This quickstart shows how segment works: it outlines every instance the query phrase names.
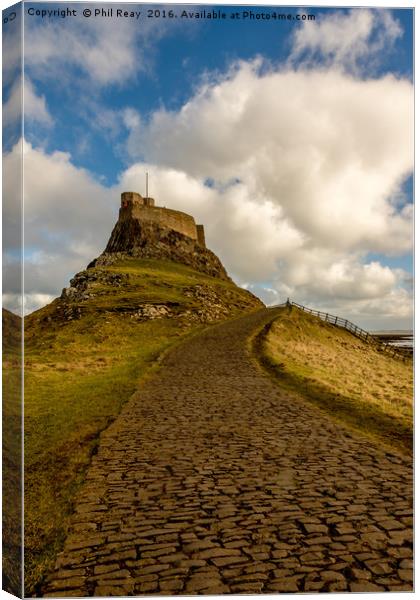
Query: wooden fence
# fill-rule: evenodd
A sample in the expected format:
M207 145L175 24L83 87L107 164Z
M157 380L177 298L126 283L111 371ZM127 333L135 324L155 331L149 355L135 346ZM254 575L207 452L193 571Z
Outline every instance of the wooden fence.
M348 320L328 313L308 308L288 299L282 306L293 306L305 312L313 315L331 324L345 329L357 337L374 346L375 346L378 351L384 352L396 358L406 360L412 357L412 349L398 347L386 342L381 341L372 334L364 330Z

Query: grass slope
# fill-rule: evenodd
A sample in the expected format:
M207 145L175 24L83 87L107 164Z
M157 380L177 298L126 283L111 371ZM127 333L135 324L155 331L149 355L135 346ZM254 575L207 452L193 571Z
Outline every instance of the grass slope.
M229 317L261 307L250 294L231 283L210 277L179 264L160 261L131 259L99 270L130 275L123 285L115 287L98 282L90 299L76 303L83 309L82 318L69 321L57 319L59 299L25 319L25 541L26 595L35 595L43 578L52 567L57 553L63 544L74 495L81 483L87 466L98 442L98 435L118 415L122 406L145 378L156 370L158 357L181 339L203 328L205 324L180 317L181 313L199 314L203 304L190 293L193 286L200 285L212 290L229 305ZM131 317L130 312L145 303L171 304L173 317L142 321Z
M22 489L21 482L22 444L21 423L22 414L21 391L21 318L3 308L2 319L2 368L2 391L3 427L2 446L3 488L2 500L3 548L2 558L3 572L3 589L15 595L21 595L21 547L22 543L21 514L21 505L20 501Z
M408 454L412 453L413 429L413 370L411 361L404 362L381 353L348 332L320 320L294 307L284 309L280 317L275 320L264 334L256 339L256 348L264 364L283 386L298 393L337 419L393 448Z

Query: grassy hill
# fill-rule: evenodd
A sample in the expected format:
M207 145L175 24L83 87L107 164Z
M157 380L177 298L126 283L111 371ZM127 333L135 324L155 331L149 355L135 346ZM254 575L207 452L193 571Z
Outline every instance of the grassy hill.
M158 360L164 352L186 336L191 335L212 323L261 308L262 303L249 293L230 282L198 272L187 266L167 261L139 259L126 259L112 265L92 268L77 275L62 296L25 319L26 352L25 357L25 532L26 595L34 595L44 575L52 566L66 535L67 520L72 510L72 499L83 479L84 473L97 444L99 434L119 413L123 405L146 377L150 376L158 367Z
M286 307L279 318L274 321L268 329L255 339L255 347L263 363L277 379L279 384L298 394L339 420L387 445L407 454L412 453L413 433L413 361L404 362L380 352L343 329L338 328L294 307Z
M21 507L19 499L21 495L21 446L22 442L21 427L22 410L21 405L21 318L7 310L3 308L2 315L2 365L3 369L2 379L3 436L2 441L3 493L2 497L3 511L2 517L3 525L3 588L14 595L20 595L21 541Z
M19 355L19 349L21 341L21 318L10 311L3 308L2 311L2 339L3 351L7 357Z

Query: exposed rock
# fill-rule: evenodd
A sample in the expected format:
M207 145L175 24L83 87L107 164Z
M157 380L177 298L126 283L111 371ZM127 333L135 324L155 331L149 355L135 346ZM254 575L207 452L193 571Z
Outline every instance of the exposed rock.
M248 291L236 287L232 282L218 257L205 247L203 231L195 237L187 234L191 223L195 226L193 217L170 210L165 222L166 209L159 209L159 222L147 219L148 211L158 211L156 207L143 205L136 211L126 209L125 204L133 194L129 193L122 196L122 206L119 219L114 228L104 252L88 265L87 269L76 274L71 280L69 286L63 289L60 297L53 302L54 314L40 315L40 321L56 320L63 323L79 319L94 306L96 312L115 313L140 321L168 318L179 318L181 327L215 322L225 319L230 315L264 306L262 302ZM195 284L182 290L188 302L168 301L164 295L155 302L151 302L149 297L132 295L133 290L139 283L138 277L118 271L118 262L133 258L161 260L180 263L207 275L233 284L229 286L214 282ZM175 212L178 219L183 218L186 223L174 221ZM112 271L108 268L113 265L117 266ZM94 301L100 297L106 297L98 302ZM170 223L176 222L176 226L171 228Z
M118 273L113 273L103 270L85 270L76 274L70 281L70 286L62 290L61 300L78 301L87 300L94 296L100 295L101 291L99 289L99 285L110 285L114 287L119 287L127 282L129 278L128 274ZM105 290L103 293L107 293Z
M179 318L186 326L202 323L212 323L227 318L234 308L238 310L249 310L250 306L262 306L261 302L245 289L239 294L233 289L227 289L206 284L196 284L185 290L184 295L194 300L186 309L181 308L176 302L168 303L154 303L146 302L135 305L129 304L119 304L103 310L110 312L116 312L137 320L142 321L163 318ZM55 303L56 315L63 321L69 321L81 318L85 310L84 303L99 296L111 295L114 288L122 288L131 282L128 274L118 273L114 274L102 269L95 268L80 272L71 281L69 287L63 289L61 296ZM51 320L51 316L46 316L46 320Z
M230 310L229 301L229 295L222 298L212 287L204 284L202 285L198 284L185 292L185 295L192 297L198 300L200 307L195 310L190 309L180 313L180 317L189 322L196 323L213 322L225 317L229 314Z
M166 305L162 304L155 305L153 304L144 304L136 311L131 313L131 318L138 318L142 320L161 318L165 317L172 316L172 311L170 307Z
M126 219L117 221L104 252L95 260L89 264L88 268L98 266L107 266L127 257L167 260L181 263L214 277L231 281L219 258L212 252L193 239L176 231L162 227L154 223L142 222L137 219Z

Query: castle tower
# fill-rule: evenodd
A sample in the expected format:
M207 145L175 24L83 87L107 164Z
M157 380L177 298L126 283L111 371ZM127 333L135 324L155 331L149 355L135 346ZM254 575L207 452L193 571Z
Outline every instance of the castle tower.
M176 210L155 206L155 200L150 197L144 197L140 194L136 192L123 192L121 195L121 206L119 214L119 222L126 222L134 219L140 223L154 224L166 230L172 230L177 232L192 239L203 248L206 248L204 230L204 225L196 225L194 218L190 215Z
M195 227L197 227L197 240L200 245L205 248L206 246L205 240L204 227L202 224L199 224Z
M143 197L139 194L135 192L123 192L121 195L121 208L128 208L136 206L144 206L144 201Z
M121 208L127 208L137 206L147 206L151 207L155 206L155 200L150 197L142 197L139 193L135 192L123 192L121 195Z

